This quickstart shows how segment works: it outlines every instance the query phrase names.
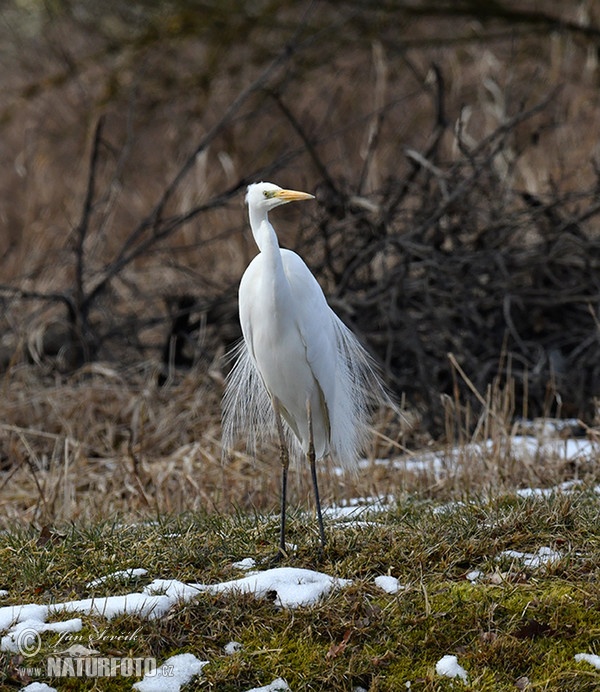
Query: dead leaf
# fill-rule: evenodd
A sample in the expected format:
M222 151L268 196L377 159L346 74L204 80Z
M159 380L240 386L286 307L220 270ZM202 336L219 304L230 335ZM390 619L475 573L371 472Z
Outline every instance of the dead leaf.
M49 543L53 544L65 539L65 535L52 530L48 525L44 525L41 530L38 538L36 542L36 545L41 547Z
M351 631L349 628L344 634L342 640L339 644L332 643L329 650L326 655L326 658L329 659L335 658L344 652L351 635Z

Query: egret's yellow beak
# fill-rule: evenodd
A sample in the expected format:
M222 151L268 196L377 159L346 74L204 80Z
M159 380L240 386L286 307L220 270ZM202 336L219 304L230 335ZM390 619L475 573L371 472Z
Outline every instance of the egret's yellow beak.
M314 195L304 192L284 189L274 192L273 197L280 199L284 202L300 201L304 200L313 199Z

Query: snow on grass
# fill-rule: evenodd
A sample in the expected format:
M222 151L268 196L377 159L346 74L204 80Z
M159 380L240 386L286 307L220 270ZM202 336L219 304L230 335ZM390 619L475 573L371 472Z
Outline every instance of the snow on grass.
M238 579L215 584L188 584L175 580L156 579L141 591L118 596L84 599L46 605L29 604L0 607L0 631L7 631L0 641L0 651L15 653L32 651L40 646L39 634L45 631L60 632L76 632L82 630L82 620L78 618L52 623L45 622L50 615L68 612L77 612L110 619L123 614L133 614L150 619L161 617L176 604L200 597L202 593L252 593L258 598L274 595L274 603L280 607L291 608L312 605L333 590L351 584L350 580L335 578L323 573L305 569L282 567L260 572ZM208 662L199 660L190 652L168 658L157 670L147 674L133 687L140 692L179 692L181 686L187 684ZM262 690L290 690L284 680L278 678ZM226 647L226 653L234 653L242 648L238 642L230 642ZM30 691L47 689L43 687L29 687Z
M369 496L344 500L339 504L323 508L323 516L335 521L342 520L346 522L350 520L354 521L367 515L379 513L387 511L393 508L395 500L391 497L379 497Z
M405 587L399 583L398 579L392 576L382 575L375 577L374 581L377 586L384 591L390 594L394 594L404 589Z
M475 584L481 580L485 576L483 572L479 570L475 569L468 572L464 577L473 584Z
M446 449L422 453L417 455L387 459L363 460L359 462L359 469L368 469L375 465L406 472L421 473L428 472L433 473L435 477L442 477L445 472L454 470L461 459L478 458L487 458L492 454L512 457L517 460L528 461L551 456L561 460L573 462L591 460L597 458L599 447L598 443L584 438L574 438L562 439L556 436L556 429L553 435L543 435L539 436L519 435L508 436L503 440L487 440L482 443L471 443ZM333 471L340 476L344 473L342 467ZM502 450L497 449L499 444L503 446ZM567 482L565 489L570 486Z
M240 569L246 571L256 568L256 563L255 559L251 557L248 557L233 563L232 566L233 568Z
M143 589L143 593L149 596L156 597L165 597L173 606L178 602L186 602L198 596L203 585L195 584L188 584L175 579L155 579Z
M123 595L83 599L45 605L29 604L0 607L0 631L7 631L0 641L0 651L15 652L27 650L38 643L38 634L45 631L62 632L75 632L81 630L83 621L79 618L53 623L46 622L49 616L66 612L74 612L111 619L124 614L132 614L149 619L162 617L176 604L198 598L203 592L214 593L252 593L259 599L274 593L274 603L280 607L289 608L312 605L333 590L351 584L349 580L335 578L323 573L305 569L282 567L252 574L240 579L214 584L188 584L175 580L156 579L141 591Z
M454 512L457 509L461 507L465 507L468 505L464 502L459 500L446 503L442 505L439 505L433 508L433 514L438 515L442 515Z
M25 687L21 688L21 692L57 692L56 688L50 686L45 683L39 682L32 682Z
M108 581L128 581L147 575L147 570L140 568L130 568L132 569L120 570L98 578L86 584L87 588L93 588L102 584Z
M436 663L435 670L438 675L451 678L459 677L464 681L466 681L468 676L466 670L458 664L457 656L453 655L445 655Z
M258 597L264 597L273 592L276 594L274 602L281 607L292 608L311 605L334 589L351 584L350 580L334 578L322 573L306 569L287 567L280 567L253 574L243 578L213 585L195 585L198 589L212 593L234 592L243 593L252 593Z
M9 606L0 609L0 628L9 631L0 638L0 651L25 654L35 652L39 644L39 634L46 631L62 633L79 632L82 628L82 622L80 618L76 618L54 623L47 623L46 619L49 609L45 606L37 606L27 605L22 607Z
M10 626L28 619L37 620L44 622L47 614L47 606L35 604L29 604L25 605L11 605L0 608L0 631L7 630Z
M551 565L561 559L561 554L548 547L543 546L538 549L537 553L530 553L513 550L505 550L497 556L497 559L509 558L519 560L525 567L538 568L544 566Z
M433 473L436 478L441 478L450 472L455 471L461 460L476 458L486 459L493 455L510 456L516 460L528 463L544 457L555 457L562 461L578 462L596 459L600 448L598 443L584 438L562 439L556 435L562 429L559 421L549 424L538 436L528 435L514 435L498 440L487 440L481 443L471 443L441 450L422 453L412 456L376 459L361 459L358 464L360 470L367 470L376 465L404 472L422 473L427 472ZM369 525L367 521L360 522L365 516L383 512L392 509L394 505L394 497L363 497L344 501L323 510L323 515L334 521L341 521L349 525ZM557 493L569 493L583 484L579 480L570 480L551 488L524 488L516 491L517 495L524 498L535 497L547 497ZM435 512L444 512L464 503L454 502L443 507L435 508ZM341 477L346 471L341 467L334 467L333 472ZM564 427L574 426L573 421L566 421ZM600 494L600 485L595 490Z
M52 604L48 606L50 613L74 612L111 619L124 614L134 614L143 618L153 619L163 616L173 605L174 599L161 595L153 595L143 592L139 593L135 592L124 595L91 598Z
M561 439L555 436L545 437L521 436L517 435L509 438L509 449L516 458L528 459L543 456L556 456L562 460L567 461L590 459L596 456L598 448L597 444L585 438L575 438Z
M208 664L208 661L202 661L197 658L191 653L184 653L170 657L160 666L156 670L146 674L143 679L133 685L133 689L143 692L179 692L182 686L187 684L196 676L200 673L203 667Z
M224 652L228 655L233 655L241 651L243 647L241 643L236 641L229 641L224 647Z
M515 491L518 496L523 498L538 497L548 497L557 493L568 493L580 486L582 486L582 481L570 480L559 484L559 485L549 488L522 488Z
M160 618L178 604L202 597L203 593L235 593L252 594L257 598L268 598L281 608L293 608L312 605L335 589L352 584L350 580L337 578L313 570L284 567L255 572L256 560L248 557L231 564L233 568L246 571L242 578L212 584L186 583L173 579L156 579L139 591L117 596L96 597L46 605L29 604L0 606L0 651L15 653L39 643L39 634L46 632L76 632L82 629L82 619L76 618L60 622L47 622L53 615L72 612L111 619L126 613L149 619ZM202 670L207 663L188 653L172 657L133 687L141 692L177 691ZM392 507L393 498L362 497L328 509L323 513L331 519L352 523L368 514L387 511ZM517 560L525 567L540 568L560 560L561 554L549 547L541 547L536 552L504 551L496 558ZM132 568L111 573L88 582L86 587L93 588L106 583L139 578L148 574L144 568ZM456 656L445 655L437 663L435 668L437 675L467 680L467 673L458 663ZM544 496L559 492L570 493L578 484L572 481L550 489L523 489L517 493L524 498ZM375 586L392 595L404 588L394 576L382 575L374 578ZM566 454L589 453L590 443L584 440L559 441ZM286 682L280 678L269 684L246 692L289 690ZM582 653L574 655L577 662L584 661L600 669L600 656ZM474 585L485 577L479 570L473 570L464 576ZM40 682L23 688L32 692L49 691L53 689ZM224 648L225 653L231 655L242 649L238 642L229 642ZM516 438L518 445L532 453L535 449L532 443ZM463 503L452 503L436 509L434 513L448 511ZM442 464L448 468L447 455ZM0 596L7 596L9 592L3 591Z
M574 656L574 659L578 662L582 661L586 662L590 664L596 668L600 669L600 657L599 655L583 653L579 653Z

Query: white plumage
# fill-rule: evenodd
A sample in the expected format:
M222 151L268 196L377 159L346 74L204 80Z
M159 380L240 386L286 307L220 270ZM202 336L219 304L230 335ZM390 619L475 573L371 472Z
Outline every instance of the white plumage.
M282 528L280 548L284 552L285 500L287 469L286 441L297 455L305 453L311 465L322 544L324 540L314 462L329 454L340 464L352 467L355 463L368 435L370 405L385 396L385 391L373 367L372 360L353 334L330 308L318 283L300 256L290 250L280 249L275 231L268 219L268 211L290 201L311 199L313 195L284 189L270 183L249 185L246 198L253 235L260 252L252 261L242 277L239 292L239 310L243 339L234 353L236 363L227 379L223 419L224 447L231 447L239 434L246 433L251 448L259 437L280 430L281 434L283 476L282 489ZM284 422L278 427L279 412Z

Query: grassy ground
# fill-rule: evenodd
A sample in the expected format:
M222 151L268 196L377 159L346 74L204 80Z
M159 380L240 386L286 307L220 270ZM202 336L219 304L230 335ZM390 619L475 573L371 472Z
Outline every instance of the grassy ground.
M329 525L330 543L319 560L312 520L300 511L292 514L289 538L298 544L298 552L287 563L354 580L351 586L333 592L314 607L280 611L271 601L242 596L204 594L155 622L127 616L108 621L85 616L80 642L108 656L152 656L160 663L173 653L188 652L210 662L189 689L246 690L283 676L292 690L350 690L359 685L370 691L401 690L409 680L415 690L471 689L476 690L594 690L600 685L600 673L588 664L574 661L575 653L597 651L600 561L599 500L592 490L525 499L507 495L491 500L481 498L445 505L405 498L392 511L376 516L369 524ZM73 524L44 537L38 531L16 527L0 535L3 586L10 592L0 604L60 601L136 591L156 577L212 584L243 575L231 563L251 555L259 561L272 555L276 540L277 519L260 514L214 515L191 513L125 526L116 519L94 524ZM9 689L23 678L22 666L43 666L46 659L74 642L58 642L58 634L45 633L39 655L25 661L4 655L1 689ZM130 690L133 678L115 678L96 681L79 678L51 680L59 690ZM509 548L533 553L545 545L557 550L561 558L545 567L529 568L500 554ZM107 583L90 590L85 584L100 576L131 567L144 567L149 573L134 584ZM435 674L435 664L444 654L455 654L469 675L468 683L446 680ZM386 594L374 585L374 577L384 574L394 575L405 588L395 595ZM222 648L233 639L244 645L240 652L227 656ZM475 584L465 578L472 569L483 573Z

